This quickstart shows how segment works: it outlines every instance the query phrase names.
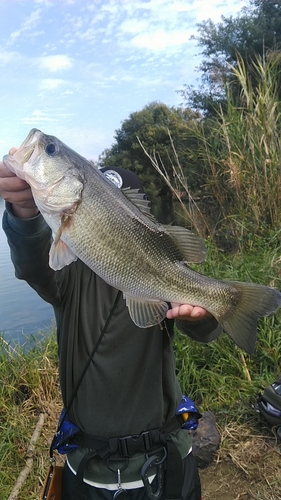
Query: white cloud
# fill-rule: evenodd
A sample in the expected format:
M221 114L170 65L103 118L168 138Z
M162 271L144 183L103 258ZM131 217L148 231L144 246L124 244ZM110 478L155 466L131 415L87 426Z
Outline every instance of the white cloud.
M165 51L167 57L173 56L176 47L183 47L189 40L191 35L196 34L197 30L196 23L211 17L215 22L220 20L222 14L229 15L229 10L240 10L244 5L246 0L225 0L223 3L222 0L150 0L146 1L140 0L133 2L130 0L124 0L121 4L113 0L108 0L102 6L101 10L105 15L104 22L107 28L111 25L115 30L113 36L117 44L128 53L136 48L140 50L144 49L151 52L159 53L159 51ZM89 37L91 30L87 34Z
M167 32L163 30L159 30L154 32L148 33L142 33L132 38L131 43L136 47L140 49L147 49L153 51L160 51L166 49L170 50L175 47L181 46L187 43L190 39L191 31L180 31L182 30Z
M21 57L19 53L17 52L1 50L0 48L0 64L4 65L8 64L12 62L18 61Z
M11 32L8 44L13 44L20 38L27 33L32 31L32 34L34 34L34 30L35 26L40 22L42 9L38 8L31 12L31 14L27 17L25 19L22 23L18 30ZM37 33L43 33L43 31L41 31Z
M147 2L140 1L134 3L134 10L129 13L128 4L122 4L123 10L123 17L122 21L116 28L116 39L120 46L128 52L136 49L141 50L149 51L153 54L164 50L167 57L172 56L175 52L175 48L179 48L186 44L189 40L191 35L195 32L195 18L193 12L193 2L164 0L151 0Z
M35 0L35 3L43 5L47 7L55 5L55 3L50 1L51 0Z
M54 109L48 108L47 112L43 110L37 109L33 110L30 115L22 118L21 122L26 125L30 125L33 127L41 127L41 125L45 126L45 124L51 123L53 128L53 123L59 123L68 119L74 115L72 113L68 113L63 109L57 109L59 108Z
M131 19L127 19L119 26L119 30L124 33L129 34L135 34L144 32L150 29L150 24L149 20L133 18L129 18Z
M118 5L118 2L111 2L113 1L106 3L101 6L101 11L107 12L114 16L118 14L120 11L120 9L121 5ZM124 2L123 7L124 7L126 2Z
M67 129L59 125L52 127L52 133L70 147L89 160L97 161L100 153L113 141L112 132L111 133L106 130L101 130L97 128L90 127L86 128L80 127L68 127Z
M49 78L42 80L42 81L39 86L39 89L44 90L55 90L65 84L66 84L70 83L66 80L60 79L56 79Z
M50 72L55 72L70 69L73 65L72 59L68 56L64 55L54 55L52 56L44 56L38 59L39 66L43 69L44 69Z
M248 0L235 0L237 1L229 0L223 0L225 1L217 0L200 0L200 9L198 9L198 5L194 5L194 12L196 8L196 22L201 22L206 19L210 18L216 23L221 21L221 16L230 17L230 12L235 15L235 11L240 11L244 7Z
M54 121L54 119L49 116L43 111L36 109L30 114L32 115L25 117L22 119L22 123L26 125L30 125L35 126L35 124Z

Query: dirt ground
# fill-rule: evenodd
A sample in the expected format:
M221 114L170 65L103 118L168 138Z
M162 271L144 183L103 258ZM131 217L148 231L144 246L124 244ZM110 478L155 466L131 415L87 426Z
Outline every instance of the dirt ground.
M281 500L281 443L274 432L260 426L260 428L243 426L236 426L232 425L220 430L221 438L221 446L216 455L212 464L204 469L200 469L200 474L202 485L202 496L203 500Z

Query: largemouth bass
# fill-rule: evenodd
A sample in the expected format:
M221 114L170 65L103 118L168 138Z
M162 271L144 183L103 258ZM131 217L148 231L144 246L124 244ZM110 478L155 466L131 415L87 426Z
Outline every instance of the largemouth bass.
M250 354L254 353L258 318L274 313L281 306L281 293L273 288L257 284L232 281L223 281L204 276L191 269L187 263L203 261L206 250L201 239L185 228L160 225L150 214L147 203L141 194L131 189L120 190L88 161L53 136L47 135L33 128L24 142L14 155L6 155L3 159L6 166L18 176L30 184L36 204L55 235L50 252L50 267L57 270L79 258L110 285L123 292L131 318L139 327L147 327L162 322L171 302L201 306L210 312L238 346Z

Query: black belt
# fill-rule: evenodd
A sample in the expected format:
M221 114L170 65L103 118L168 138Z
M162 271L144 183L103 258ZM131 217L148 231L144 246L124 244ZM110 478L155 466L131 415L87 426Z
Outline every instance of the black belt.
M163 489L158 478L158 483L156 491L154 493L148 479L148 475L149 467L156 466L158 473L162 477L163 465L166 471L164 484L165 494L165 499L178 500L181 498L182 475L182 458L178 449L174 443L169 433L181 428L183 421L181 416L177 416L160 428L145 431L138 435L130 435L117 438L104 438L87 434L79 433L74 436L71 440L72 443L90 450L83 458L80 463L76 474L77 500L83 499L83 480L84 470L88 462L93 458L107 459L117 454L121 457L126 459L138 452L143 452L146 456L146 461L142 469L141 474L148 496L153 500L159 499L162 495Z

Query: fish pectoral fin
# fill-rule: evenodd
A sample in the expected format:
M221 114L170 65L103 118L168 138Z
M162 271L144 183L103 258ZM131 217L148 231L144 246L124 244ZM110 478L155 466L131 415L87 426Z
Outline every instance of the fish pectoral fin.
M61 270L64 266L68 265L72 262L77 260L77 257L71 249L61 239L63 232L67 227L71 225L74 216L67 214L63 214L61 218L61 224L56 233L49 253L49 264L51 268L55 270Z
M199 263L205 260L206 255L207 251L205 244L202 238L185 228L178 226L163 225L165 230L171 237L181 252L184 260L188 263Z
M57 240L57 234L55 240L52 244L49 253L49 263L50 267L54 270L59 270L68 265L72 262L77 260L77 257L67 245L60 239Z
M169 308L168 303L164 301L154 301L144 300L138 299L134 297L126 296L126 304L128 308L130 316L132 320L135 324L141 328L145 328L159 324L165 319L167 312Z

